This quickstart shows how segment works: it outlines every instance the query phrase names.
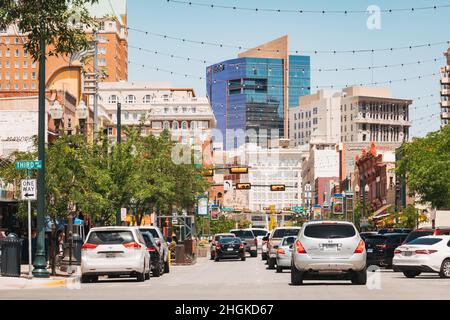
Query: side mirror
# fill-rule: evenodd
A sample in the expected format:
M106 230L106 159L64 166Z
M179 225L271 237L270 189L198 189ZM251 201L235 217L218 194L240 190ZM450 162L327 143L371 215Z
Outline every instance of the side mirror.
M289 247L291 249L293 249L293 245L294 246L292 243Z
M244 245L247 245L247 242L243 242Z
M269 237L267 236L266 236L261 239L264 241L269 241Z

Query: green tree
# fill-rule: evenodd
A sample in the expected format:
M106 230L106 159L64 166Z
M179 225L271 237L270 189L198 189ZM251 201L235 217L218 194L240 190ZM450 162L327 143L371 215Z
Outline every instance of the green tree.
M424 204L429 203L435 208L450 207L450 126L445 126L442 130L430 133L425 138L417 138L410 142L403 144L400 150L401 159L397 164L397 172L405 177L411 193L420 195L420 202Z

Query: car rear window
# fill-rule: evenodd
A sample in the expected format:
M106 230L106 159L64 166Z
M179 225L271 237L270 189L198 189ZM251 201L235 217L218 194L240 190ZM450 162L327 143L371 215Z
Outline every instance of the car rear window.
M282 246L288 246L292 245L295 241L296 237L287 237L289 238L285 238L283 241Z
M438 238L423 238L419 237L421 238L417 238L407 244L416 245L433 245L442 241L442 239Z
M246 230L239 230L238 231L234 231L230 232L233 233L236 237L243 238L254 238L252 231Z
M277 229L274 231L273 238L283 238L289 236L297 236L300 230L298 229Z
M230 237L222 237L219 241L219 243L223 244L234 243L239 244L241 243L241 239L240 238Z
M267 233L267 231L263 230L252 230L253 233L256 237L261 236L265 236Z
M144 239L147 246L154 246L157 244L154 242L154 238L151 235L150 233L142 233Z
M87 242L93 244L99 245L108 244L125 244L130 243L135 241L133 235L131 231L95 231L91 233Z
M414 231L409 234L405 241L405 243L409 243L414 240L420 237L429 236L434 234L434 232L430 230L431 231Z
M355 228L351 225L345 224L315 224L306 226L304 234L307 237L313 238L328 239L332 239L347 238L354 237L356 234Z
M158 232L154 229L140 229L140 231L144 233L144 232L148 232L155 238L159 238Z
M366 243L370 243L376 245L383 244L385 243L387 239L385 236L379 235L368 235L370 236L365 236L365 241Z

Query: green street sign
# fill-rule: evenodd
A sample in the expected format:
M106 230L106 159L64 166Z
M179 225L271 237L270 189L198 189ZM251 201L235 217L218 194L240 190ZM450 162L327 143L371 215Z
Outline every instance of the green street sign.
M234 212L235 211L234 208L227 208L225 207L220 210L223 212Z
M38 160L34 161L16 161L16 169L19 170L38 170L42 169L42 161Z
M294 211L296 213L303 213L304 211L304 207L302 206L294 206L293 208L292 206L292 211Z

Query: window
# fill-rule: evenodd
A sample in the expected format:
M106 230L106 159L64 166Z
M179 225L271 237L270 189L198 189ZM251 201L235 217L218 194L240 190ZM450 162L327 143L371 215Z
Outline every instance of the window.
M178 130L179 128L179 123L176 121L174 121L172 125L172 129L174 130Z
M28 80L28 72L23 72L23 78L24 80Z
M165 107L167 108L164 108L164 113L169 113L169 108Z
M36 90L37 87L35 83L33 83L32 86L32 90Z
M23 53L24 57L27 57L28 55L28 54L27 50L24 50Z
M118 97L115 95L111 95L108 100L108 103L111 104L117 104L118 102Z
M163 129L168 130L170 129L170 123L168 121L164 121L163 124Z
M15 91L16 90L19 90L19 84L16 83L14 86Z
M98 47L98 54L105 55L106 55L106 47Z
M5 44L9 45L10 43L10 39L8 38L5 39Z
M23 84L23 89L27 90L28 88L28 84L24 83L26 84Z
M36 72L32 72L32 77L31 75L32 80L36 80Z
M19 38L16 37L14 42L15 44L19 44Z
M19 72L15 72L14 74L14 78L15 80L19 80L20 79L19 74Z
M351 225L347 224L340 224L315 224L307 226L304 232L304 234L306 237L322 239L330 239L349 238L354 237L356 234L355 228Z
M187 130L188 128L188 123L185 121L183 121L182 124L182 128L183 130Z
M28 61L23 61L23 68L28 68Z
M197 111L195 107L192 107L191 110L192 113L196 113L196 111Z
M2 57L2 50L0 50L0 57Z
M36 62L33 62L32 64L32 68L36 68Z
M19 62L20 61L15 61L14 64L15 68L18 69L20 67Z
M8 68L10 68L10 62L8 59L5 63L5 67Z
M16 57L19 57L19 51L17 48L14 53L15 58Z
M99 58L98 61L98 65L101 66L106 66L107 64L107 63L105 58Z
M10 57L10 49L7 49L6 52L6 57Z
M152 96L150 95L145 95L143 99L143 103L148 104L149 102L150 104L152 100Z
M126 98L125 102L129 104L135 104L136 102L136 97L133 95L128 95Z

